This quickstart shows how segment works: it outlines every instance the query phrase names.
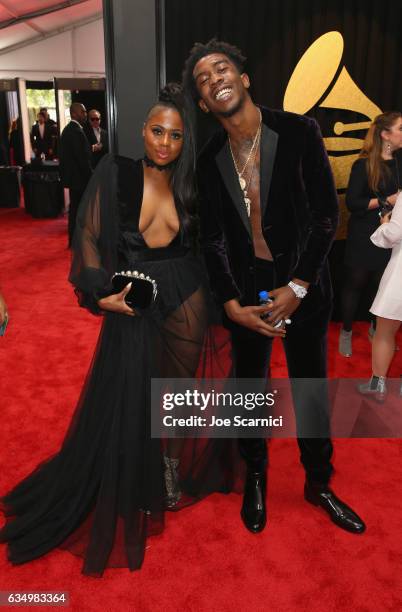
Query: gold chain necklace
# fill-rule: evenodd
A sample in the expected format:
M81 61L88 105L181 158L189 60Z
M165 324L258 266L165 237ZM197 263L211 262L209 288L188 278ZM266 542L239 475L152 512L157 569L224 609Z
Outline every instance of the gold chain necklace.
M260 116L260 122L251 147L246 160L240 172L232 148L230 137L228 137L230 150L235 169L238 176L240 187L243 193L243 197L248 216L250 216L251 208L251 201L248 195L248 189L250 185L255 163L256 156L260 139L262 124L262 117L261 112L258 108ZM243 176L248 165L251 159L253 160L252 168L248 182Z
M259 137L257 141L257 147L256 145L252 159L251 169L248 180L245 183L244 189L242 189L243 193L243 197L248 217L250 217L251 211L251 200L248 195L248 190L250 186L252 178L254 172L255 162L257 155L258 149L258 145L260 141Z

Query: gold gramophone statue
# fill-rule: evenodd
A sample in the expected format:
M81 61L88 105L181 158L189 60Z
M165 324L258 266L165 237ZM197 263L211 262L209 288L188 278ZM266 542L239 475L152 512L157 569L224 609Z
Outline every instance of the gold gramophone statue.
M362 138L353 138L341 135L350 131L367 130L375 117L383 111L375 104L359 89L350 76L344 66L339 70L343 53L344 44L342 35L336 31L330 31L318 38L307 50L300 59L291 76L284 97L283 106L284 110L301 114L305 114L316 105L322 108L340 109L357 112L367 117L368 121L347 124L340 122L334 124L333 131L336 136L324 138L334 176L337 189L342 190L347 187L352 164L357 157L362 146L365 133ZM344 194L339 195L341 213L340 234L337 238L343 238L346 227L347 214L344 203ZM330 152L342 152L343 154L335 156Z

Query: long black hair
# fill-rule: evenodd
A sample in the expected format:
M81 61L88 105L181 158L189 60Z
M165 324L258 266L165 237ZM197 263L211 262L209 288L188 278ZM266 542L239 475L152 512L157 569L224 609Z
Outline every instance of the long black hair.
M170 181L176 207L183 229L194 237L196 231L196 205L197 201L195 177L196 157L196 148L194 131L194 114L193 105L178 83L168 83L160 92L157 102L150 110L156 106L160 106L174 109L180 114L183 124L183 144L181 152L175 163L171 173Z

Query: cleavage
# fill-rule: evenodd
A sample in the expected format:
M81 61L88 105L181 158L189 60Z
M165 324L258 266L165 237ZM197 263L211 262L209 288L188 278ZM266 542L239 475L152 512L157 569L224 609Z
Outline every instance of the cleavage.
M139 230L146 244L150 248L155 248L168 246L178 234L180 228L179 219L173 199L167 199L156 203L151 200L144 198L141 208L139 223Z

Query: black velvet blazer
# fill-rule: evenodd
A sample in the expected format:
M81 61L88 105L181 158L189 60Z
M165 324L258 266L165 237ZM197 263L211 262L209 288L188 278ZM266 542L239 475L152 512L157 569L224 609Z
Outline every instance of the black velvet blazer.
M273 256L276 287L282 286L295 277L311 283L308 294L294 315L299 320L308 316L333 298L327 260L327 255L333 241L338 222L338 201L330 166L318 124L311 118L286 112L261 108L263 124L261 138L260 187L262 232ZM255 258L251 230L236 172L231 157L226 133L221 130L206 145L200 155L198 166L198 184L200 195L200 215L202 242L211 285L217 300L222 303L237 297L243 305L257 304L255 284Z

